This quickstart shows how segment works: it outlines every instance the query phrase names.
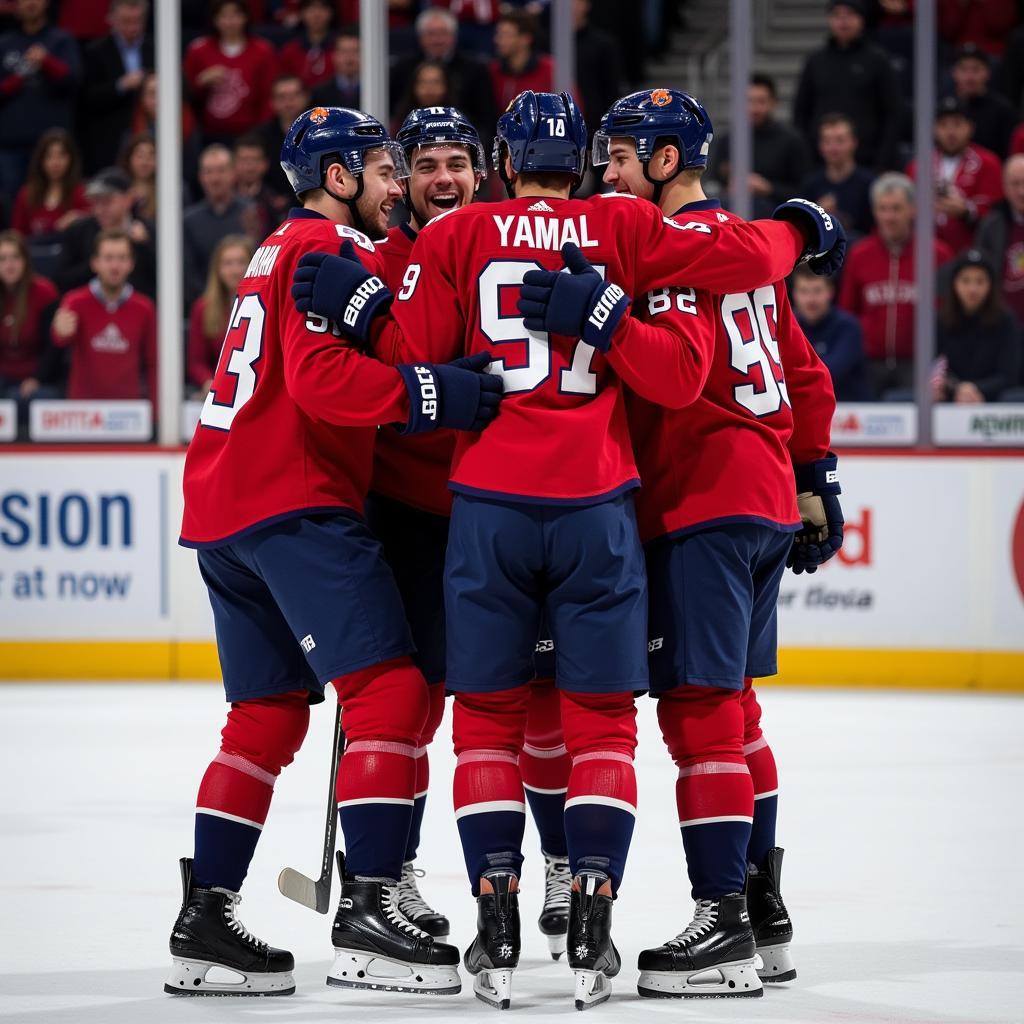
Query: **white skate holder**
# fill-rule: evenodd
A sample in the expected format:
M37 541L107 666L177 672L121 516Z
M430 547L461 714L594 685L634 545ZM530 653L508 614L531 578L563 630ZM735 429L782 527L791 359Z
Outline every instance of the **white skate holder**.
M414 965L360 951L335 948L335 960L325 982L330 986L432 995L452 995L460 992L462 984L457 965L443 966Z
M574 1000L576 1009L582 1011L601 1004L610 998L612 988L610 980L600 971L579 969L574 970L575 986Z
M258 973L254 972L246 973L222 965L196 960L175 957L172 961L172 967L164 987L165 992L175 995L232 996L271 996L292 994L296 989L292 972Z
M513 970L509 968L488 970L483 968L474 978L474 992L477 998L483 1002L495 1008L505 1010L509 1009L511 998L511 991Z
M761 958L756 955L752 959L725 963L691 972L678 971L642 971L638 981L638 989L641 995L657 997L709 998L718 997L759 997L763 995L763 986L757 970L762 966Z

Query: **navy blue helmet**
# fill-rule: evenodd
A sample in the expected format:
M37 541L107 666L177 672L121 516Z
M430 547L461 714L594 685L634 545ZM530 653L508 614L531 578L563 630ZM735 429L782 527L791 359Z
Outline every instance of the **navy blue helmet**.
M631 138L635 143L638 157L646 169L658 143L670 142L678 146L682 156L680 169L703 168L707 166L709 149L713 136L713 128L709 114L702 104L691 95L675 89L656 89L632 93L616 101L602 117L599 130L593 138L592 159L595 165L608 164L610 143L613 138Z
M439 145L463 145L468 149L474 172L485 178L487 172L484 151L477 131L462 112L451 106L436 106L415 109L406 117L397 134L396 139L403 149L408 162L411 167L413 150L422 146Z
M391 139L381 122L365 112L346 108L318 106L304 112L291 125L282 145L280 163L296 195L322 187L326 169L332 163L338 162L359 179L361 191L366 152L383 149L395 160L395 178L409 177L408 167L402 147Z
M587 163L587 130L582 114L570 95L564 92L559 94L526 90L515 97L498 120L492 160L509 190L510 182L505 178L504 157L506 153L510 156L512 169L516 172L560 172L575 175L577 188L582 179Z

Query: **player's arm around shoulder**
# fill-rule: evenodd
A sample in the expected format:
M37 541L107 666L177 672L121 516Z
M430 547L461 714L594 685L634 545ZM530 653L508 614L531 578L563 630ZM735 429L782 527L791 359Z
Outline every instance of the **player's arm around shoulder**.
M683 408L698 398L710 374L715 344L715 312L710 294L693 288L666 288L652 290L634 301L630 316L625 316L616 329L607 356L610 364L635 393L652 402L673 409Z
M405 421L409 412L408 395L399 372L360 352L335 319L327 315L324 304L316 301L315 291L309 308L299 311L293 293L293 281L302 261L309 256L330 256L339 252L339 244L350 246L355 259L345 259L365 273L376 275L380 259L370 239L346 226L324 223L324 230L297 232L290 238L285 236L271 272L269 296L278 317L285 384L293 400L310 415L342 426L366 426ZM246 276L260 271L256 252ZM342 309L341 318L355 296L355 288ZM353 320L361 314L366 303L349 316Z

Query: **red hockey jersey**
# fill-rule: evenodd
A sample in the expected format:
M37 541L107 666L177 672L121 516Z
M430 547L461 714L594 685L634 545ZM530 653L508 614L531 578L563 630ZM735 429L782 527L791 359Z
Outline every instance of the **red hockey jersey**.
M61 301L61 308L69 309L77 315L77 328L73 335L64 338L52 332L54 345L71 348L71 364L66 398L77 400L137 400L147 396L155 407L157 392L156 367L156 310L151 300L125 285L120 296L112 302L107 299L95 278L89 285L70 291Z
M452 499L448 484L456 436L455 431L442 429L422 434L402 436L396 428L385 426L377 434L371 490L393 499L438 515L450 516ZM389 289L396 295L402 291L416 233L408 224L402 224L390 229L385 243L377 243L386 270L382 276Z
M829 372L800 330L790 307L783 280L753 290L710 296L715 332L704 385L695 401L680 409L666 409L630 394L628 401L630 427L643 486L635 501L642 540L726 522L759 522L791 530L799 525L792 464L813 461L828 453L835 400ZM675 217L680 220L740 219L719 209L718 201L710 200L685 206ZM653 324L671 307L672 296L663 289L646 298ZM675 300L701 295L684 289ZM684 270L679 283L688 280Z
M376 425L408 420L408 393L398 371L366 356L343 341L325 318L297 313L290 292L294 270L302 254L316 249L337 253L340 239L351 238L367 268L381 275L383 264L372 242L360 233L307 210L292 210L287 220L258 247L238 288L214 380L186 457L183 482L185 499L181 544L194 547L212 546L278 519L345 507L361 511L370 480Z
M458 434L450 487L463 493L554 504L592 504L638 485L628 432L621 382L655 401L679 405L681 381L693 373L694 353L687 335L705 328L694 310L674 310L655 327L624 316L607 356L580 340L527 331L515 306L523 277L529 269L562 269L561 245L573 241L602 273L635 297L686 276L699 286L757 287L787 275L804 247L798 230L781 222L736 223L668 222L654 205L630 196L608 195L585 200L523 197L496 204L475 204L437 217L421 231L412 253L406 283L392 307L393 319L378 338L378 352L387 362L405 362L411 357L439 362L486 350L494 356L490 369L503 377L505 396L498 419L480 434Z

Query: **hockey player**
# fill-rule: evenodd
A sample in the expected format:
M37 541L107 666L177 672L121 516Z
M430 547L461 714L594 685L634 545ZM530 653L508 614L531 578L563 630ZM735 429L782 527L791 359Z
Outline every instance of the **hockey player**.
M233 305L219 365L185 461L182 545L195 548L212 605L227 700L231 702L220 750L202 779L196 808L194 857L182 860L183 906L169 938L173 967L164 989L177 995L276 995L294 992L292 955L252 936L236 917L238 894L268 812L276 776L292 760L306 733L310 704L320 702L328 682L336 688L348 739L336 790L347 859L332 937L337 959L327 981L344 986L438 993L459 992L458 952L409 923L395 903L415 793L415 752L427 713L427 688L409 656L413 649L397 588L362 514L377 424L400 423L409 432L439 428L482 429L495 415L501 381L478 372L481 360L446 366L387 367L355 350L326 319L297 313L289 293L298 258L310 250L336 251L344 239L375 272L380 258L367 234L382 235L406 172L404 154L375 119L358 111L317 107L299 116L285 137L281 163L301 204L254 254ZM340 315L355 328L388 292L373 274Z
M655 400L675 404L693 362L690 338L711 332L710 317L672 306L657 327L625 315L630 300L589 265L571 278L575 287L567 304L584 312L569 336L529 330L514 308L520 284L529 269L559 266L557 252L570 239L637 294L665 282L666 268L686 267L703 282L754 288L788 272L807 244L799 231L778 223L688 229L664 220L652 205L619 197L580 201L569 198L586 165L586 134L581 115L568 95L521 93L499 121L494 160L513 199L500 205L467 207L438 218L421 232L411 255L417 283L402 291L374 344L388 362L417 345L416 355L489 351L506 387L502 412L489 445L457 444L450 487L456 491L446 565L447 687L455 692L456 812L472 890L478 898L478 937L464 957L480 998L506 1007L519 954L518 883L525 809L518 756L523 740L533 648L542 612L547 614L554 639L562 725L572 765L564 821L574 879L567 945L580 1009L607 998L620 962L610 936L611 902L622 876L635 811L633 690L646 688L645 579L630 495L638 483L625 427L622 381ZM295 296L321 314L332 315L363 280L359 267L314 253L299 270ZM805 218L815 254L828 251L835 240L818 217Z
M452 500L448 480L456 433L445 429L412 436L386 426L377 433L373 479L366 505L367 522L381 543L398 585L417 652L414 659L427 681L430 703L427 720L416 750L416 798L398 895L398 906L410 920L436 938L448 937L448 919L428 905L419 891L415 864L429 780L429 749L444 711L445 644L443 573ZM391 228L379 249L384 262L383 281L394 294L415 285L416 269L409 269L409 257L418 232L434 217L472 202L486 174L486 162L477 131L454 106L413 109L396 134L410 168L405 198L410 220ZM562 819L569 772L568 758L562 742L550 639L542 638L535 659L538 679L532 684L521 765L531 809L541 838L545 865L545 898L539 923L555 960L565 951L570 879Z
M666 409L640 399L630 402L630 426L644 487L637 499L638 521L646 549L649 589L651 693L656 696L663 737L679 770L675 793L696 914L679 936L640 955L640 995L760 996L762 981L786 981L796 976L789 950L792 928L779 889L782 850L774 846L778 781L774 759L760 728L760 711L750 678L776 673L776 602L785 566L812 572L841 546L843 525L835 457L828 449L835 401L829 374L795 323L783 280L749 291L714 296L715 347L699 399L681 409ZM625 96L610 108L593 143L594 164L607 165L603 179L619 192L651 198L680 224L729 223L738 219L704 196L700 183L713 128L706 110L694 98L672 89ZM681 300L663 289L646 298L651 314ZM683 301L698 301L700 294L686 288ZM681 270L675 283L688 284L688 274ZM755 944L763 965L755 969Z

